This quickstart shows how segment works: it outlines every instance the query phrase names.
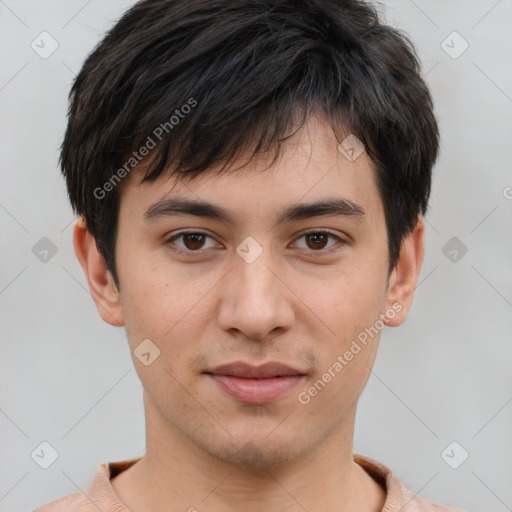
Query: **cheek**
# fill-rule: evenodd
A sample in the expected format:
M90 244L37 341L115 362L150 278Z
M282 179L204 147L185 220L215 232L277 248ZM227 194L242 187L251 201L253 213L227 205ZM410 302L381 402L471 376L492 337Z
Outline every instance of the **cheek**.
M330 329L325 336L316 336L315 350L318 360L317 371L303 391L303 399L315 403L318 410L330 409L337 411L335 415L340 419L355 405L369 377L376 354L382 329L380 323L377 326L382 299L377 300L374 294L364 294L364 288L357 294L339 293L335 300L331 297L324 305L325 312L319 314Z
M318 359L318 373L315 378L320 380L319 386L326 385L331 390L321 394L325 397L329 395L335 402L339 400L344 401L358 395L366 383L378 346L378 342L383 325L378 318L385 304L385 278L380 270L365 266L365 273L354 270L332 276L320 282L311 279L307 304L314 314L308 313L317 327L310 335L315 341L315 349Z
M301 284L297 286L297 295L304 298L305 307L315 314L319 323L324 324L326 331L335 337L342 339L355 334L360 330L372 324L378 316L385 302L385 276L380 270L365 266L363 270L352 267L336 272L334 271L324 276L297 277L296 282Z
M184 292L180 283L171 283L160 277L158 272L149 271L134 273L130 276L129 284L122 289L121 300L124 314L129 345L134 366L145 389L156 402L165 401L167 396L181 396L184 388L192 389L195 369L192 364L199 358L197 342L204 330L204 320L207 316L205 309L209 306L206 300L199 301L199 296L193 286L191 296ZM149 351L151 360L147 366L143 355Z
M197 340L202 339L212 317L214 286L219 280L209 274L201 276L188 272L178 272L174 269L172 275L166 275L164 265L139 265L131 272L125 272L121 290L121 302L130 346L132 353L141 342L146 339L152 340L160 350L160 361L169 371L184 374L187 362L197 359Z
M175 270L171 273L171 267L168 262L162 261L161 251L153 251L143 247L136 247L137 243L129 247L123 247L120 243L118 251L118 271L121 284L121 304L127 325L127 329L132 331L151 328L154 336L162 336L162 330L171 328L178 318L184 315L186 309L191 307L189 296L195 292L193 282Z

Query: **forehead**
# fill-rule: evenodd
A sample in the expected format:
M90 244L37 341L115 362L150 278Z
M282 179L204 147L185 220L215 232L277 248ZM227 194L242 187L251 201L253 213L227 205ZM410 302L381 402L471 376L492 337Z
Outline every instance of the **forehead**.
M163 175L153 182L140 183L143 169L133 175L121 194L121 214L130 213L140 218L144 216L152 206L166 199L179 198L212 203L234 213L239 221L255 217L263 217L271 213L282 212L283 205L312 202L325 199L338 197L360 206L370 216L382 214L382 203L377 185L375 164L364 150L356 159L350 159L351 153L346 151L347 143L341 149L330 127L324 123L312 120L282 146L278 160L272 164L271 155L258 155L249 162L242 159L234 162L221 172L221 165L209 169L192 179L183 174Z

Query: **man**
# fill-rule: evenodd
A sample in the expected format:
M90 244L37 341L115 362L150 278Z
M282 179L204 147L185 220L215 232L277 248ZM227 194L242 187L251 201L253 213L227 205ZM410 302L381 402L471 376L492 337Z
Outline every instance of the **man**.
M400 325L409 313L423 258L426 213L439 136L428 88L422 80L413 47L401 33L381 23L373 7L360 0L144 0L133 5L88 58L74 83L61 162L73 208L80 216L74 231L74 247L101 317L111 325L125 327L136 370L144 387L147 445L144 457L101 465L91 486L37 510L42 511L214 512L306 511L373 512L454 511L409 492L387 466L352 452L356 406L371 370L382 328Z

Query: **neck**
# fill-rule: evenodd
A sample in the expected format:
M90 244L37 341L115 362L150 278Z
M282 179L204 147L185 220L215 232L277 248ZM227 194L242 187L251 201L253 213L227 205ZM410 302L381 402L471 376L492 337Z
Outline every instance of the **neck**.
M230 463L204 451L152 410L145 398L146 414L146 454L139 462L113 479L112 484L123 503L134 512L158 511L171 512L175 510L221 512L259 512L263 510L273 512L313 510L318 511L336 510L342 512L357 510L363 512L380 512L385 500L385 491L358 465L353 461L352 446L355 409L345 425L341 426L320 445L284 464L247 467Z

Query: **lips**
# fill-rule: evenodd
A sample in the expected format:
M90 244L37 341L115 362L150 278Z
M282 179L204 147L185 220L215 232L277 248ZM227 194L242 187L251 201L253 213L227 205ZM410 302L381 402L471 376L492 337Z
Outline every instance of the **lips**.
M282 363L276 362L269 362L259 366L255 366L242 362L236 362L219 366L205 373L225 395L239 402L250 404L263 404L273 402L286 396L305 378L305 373Z
M254 366L243 362L240 361L222 365L204 373L251 379L264 379L289 376L303 376L305 373L282 363L276 362L269 362L259 366Z

